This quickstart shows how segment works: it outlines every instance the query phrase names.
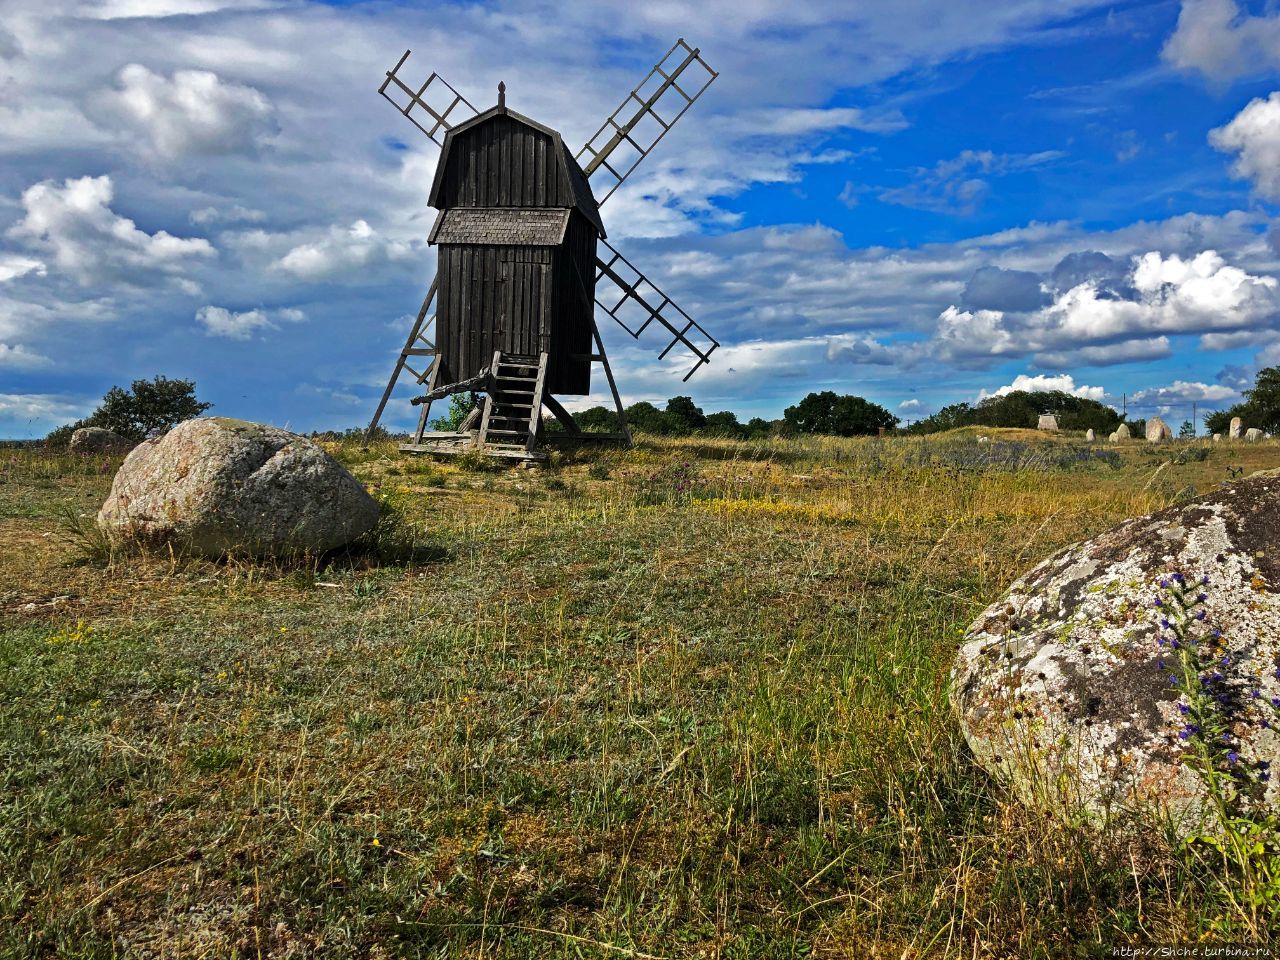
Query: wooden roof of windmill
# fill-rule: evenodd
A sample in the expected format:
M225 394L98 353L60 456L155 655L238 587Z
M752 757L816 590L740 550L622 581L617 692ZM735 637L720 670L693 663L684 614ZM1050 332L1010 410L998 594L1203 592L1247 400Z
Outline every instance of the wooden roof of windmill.
M472 149L486 149L495 142L504 124L518 124L549 138L551 149L541 156L540 138L523 138L524 156L510 158L508 168L512 174L494 182L488 192L465 198L466 205L474 207L560 207L577 210L592 223L602 238L606 234L597 203L587 178L558 132L507 107L503 84L498 104L470 119L451 127L446 133L428 201L434 207L448 206L444 201L448 186L460 182L465 173L458 160L467 153L458 146L467 139L478 139ZM548 162L554 162L558 175L555 179L557 196L539 195L546 187L546 178L538 176Z

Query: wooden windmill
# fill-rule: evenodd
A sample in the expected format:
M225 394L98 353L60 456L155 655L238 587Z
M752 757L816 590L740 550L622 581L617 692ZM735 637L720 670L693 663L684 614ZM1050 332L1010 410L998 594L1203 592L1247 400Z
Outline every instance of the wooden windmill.
M544 407L563 424L567 438L631 441L621 401L594 316L598 305L636 339L652 327L665 331L669 338L660 358L680 347L693 354L686 380L707 361L719 343L608 243L599 209L718 75L681 38L574 156L558 132L507 108L504 84L499 84L497 105L481 113L434 72L416 91L397 76L410 54L406 51L378 89L405 117L442 148L428 202L440 211L428 239L438 250L438 269L365 436L372 434L402 373L407 372L426 392L412 401L421 407L415 434L402 451L453 453L477 448L496 456L539 457ZM556 397L588 395L594 363L603 367L622 426L621 434L582 434ZM471 390L486 397L455 433L426 430L431 401Z

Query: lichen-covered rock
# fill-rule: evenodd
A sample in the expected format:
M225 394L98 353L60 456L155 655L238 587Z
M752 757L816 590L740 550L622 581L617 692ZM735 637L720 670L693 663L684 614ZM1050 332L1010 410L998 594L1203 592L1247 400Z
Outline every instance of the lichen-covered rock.
M279 428L224 418L201 418L182 423L164 436L138 445L125 460L113 482L110 495L98 515L98 524L113 541L171 545L184 551L215 557L230 553L269 555L302 552L318 553L347 544L375 526L380 507L353 476L312 441Z
M1206 807L1207 787L1183 761L1188 746L1180 738L1180 695L1162 668L1157 583L1175 571L1194 579L1207 576L1204 628L1217 627L1228 663L1218 667L1238 709L1231 723L1241 757L1280 766L1280 736L1265 722L1272 699L1280 693L1280 470L1254 475L1184 505L1125 522L1107 533L1060 551L1015 582L1004 597L986 609L969 628L952 672L952 699L977 763L1010 785L1024 801L1068 811L1149 813L1162 810L1187 829L1212 818ZM1254 801L1275 808L1280 801L1275 781Z
M1038 419L1037 429L1043 431L1054 432L1058 432L1058 426L1056 416L1049 414L1041 414Z
M1086 442L1094 442L1096 439L1096 435L1094 430L1091 428L1086 431L1085 438Z
M1244 439L1248 442L1258 442L1264 439L1265 433L1259 428L1250 428L1245 432Z
M1122 422L1110 436L1110 439L1114 442L1130 439L1131 435L1130 429L1127 424Z
M1243 428L1242 418L1237 416L1232 418L1229 425L1229 439L1241 439Z
M118 453L127 451L134 445L131 440L109 429L98 427L83 427L72 432L68 448L73 453Z
M1172 432L1168 425L1158 416L1153 416L1146 422L1145 433L1146 440L1150 442L1160 442L1166 440L1171 440L1173 436Z

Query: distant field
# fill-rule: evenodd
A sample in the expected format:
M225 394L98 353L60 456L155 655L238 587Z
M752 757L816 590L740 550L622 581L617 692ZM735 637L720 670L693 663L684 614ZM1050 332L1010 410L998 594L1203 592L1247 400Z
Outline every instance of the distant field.
M1104 957L1113 945L1186 941L1240 927L1211 882L1173 856L1134 850L1020 809L970 766L946 697L947 674L963 627L1017 575L1053 549L1255 469L1280 466L1280 443L1093 446L1027 431L971 430L924 440L641 441L634 450L569 454L548 469L502 470L402 458L393 447L332 449L390 505L380 552L288 565L103 555L85 524L105 496L118 460L0 449L0 957Z

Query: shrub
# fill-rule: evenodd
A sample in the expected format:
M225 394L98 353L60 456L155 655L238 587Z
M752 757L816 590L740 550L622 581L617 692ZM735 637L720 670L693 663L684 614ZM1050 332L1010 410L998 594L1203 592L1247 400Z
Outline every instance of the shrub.
M97 409L88 418L54 429L46 439L46 445L53 447L66 447L74 431L80 428L94 426L109 429L136 443L142 441L152 432L166 432L178 423L198 417L213 405L196 400L194 381L173 379L157 375L153 380L138 379L133 382L129 391L115 385L106 393Z

